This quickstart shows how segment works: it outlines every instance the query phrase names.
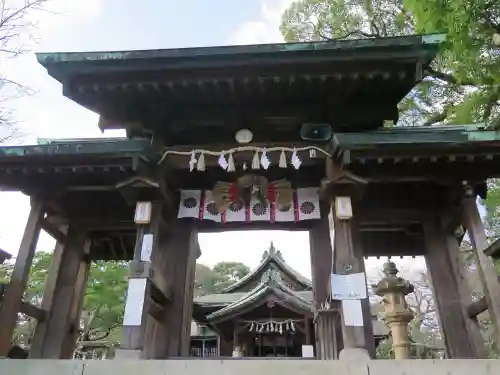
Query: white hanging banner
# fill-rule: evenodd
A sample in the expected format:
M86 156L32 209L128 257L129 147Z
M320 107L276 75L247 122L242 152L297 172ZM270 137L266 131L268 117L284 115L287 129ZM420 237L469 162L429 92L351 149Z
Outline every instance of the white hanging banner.
M154 238L153 234L145 234L143 237L142 241L141 250L141 261L150 261L151 259L151 255L153 247L153 240Z
M342 303L342 314L345 326L363 327L363 318L361 300L355 299L350 300L344 300L340 303Z
M181 193L179 209L178 214L178 218L199 218L200 212L201 198L202 192L199 190L182 190Z
M227 210L224 214L224 221L227 222L243 222L247 221L246 208L245 204L242 202L237 201L239 202L234 202L230 204Z
M249 218L251 222L258 221L271 221L271 211L269 202L263 203L259 199L252 197L250 204L249 211Z
M209 190L205 191L205 192L201 217L206 220L209 220L217 222L221 222L222 220L222 215L217 211L215 203L212 197L212 192Z
M139 326L142 324L142 320L143 308L145 296L147 279L145 278L130 278L127 293L123 326Z
M275 203L273 206L274 221L277 222L286 222L295 221L295 215L294 204L292 203L289 207L279 208Z
M316 219L320 219L319 188L305 188L303 189L297 189L296 194L297 199L292 202L289 208L280 208L275 204L263 203L256 198L252 197L249 207L236 202L231 203L226 211L222 213L217 212L215 204L213 200L211 191L189 190L182 190L178 213L178 218L190 218L220 222L251 222L258 221L289 222Z
M355 273L351 274L344 275L334 274L331 275L331 281L332 299L341 300L362 299L367 298L367 291L366 278L365 273Z
M319 188L302 188L297 190L297 207L296 207L298 219L300 221L305 220L316 219L320 219Z

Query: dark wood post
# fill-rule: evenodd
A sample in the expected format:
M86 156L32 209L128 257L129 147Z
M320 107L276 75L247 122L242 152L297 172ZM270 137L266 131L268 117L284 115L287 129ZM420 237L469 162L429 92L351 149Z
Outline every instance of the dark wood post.
M147 253L146 246L151 246L147 242L151 239L146 236L153 236L153 243L157 240L157 236L154 230L160 224L161 216L157 211L161 210L161 204L149 202L138 203L137 210L141 209L140 205L145 204L145 209L149 211L144 217L140 217L137 228L136 241L134 251L134 256L129 268L129 282L126 299L125 315L123 325L123 339L120 348L117 352L117 358L144 358L143 348L147 326L152 324L149 314L150 300L150 285L148 278L151 268L151 260Z
M424 231L426 246L426 261L433 287L440 322L445 342L447 357L452 358L485 358L485 348L477 324L468 317L466 310L466 302L471 299L471 293L468 287L460 257L458 240L453 233L448 233L444 227L442 218L437 215L428 218L424 223Z
M196 259L201 255L198 240L198 231L194 228L190 222L185 222L177 221L175 225L170 226L169 234L163 243L162 248L164 257L162 270L167 278L167 282L171 286L172 294L171 302L166 306L164 318L164 322L165 328L168 333L167 357L186 357L189 355L190 339L190 329L192 318L193 300L195 273Z
M311 229L309 233L310 239L311 270L315 309L320 311L331 294L330 282L333 264L333 258L331 230L328 220L328 210L322 210L322 217ZM338 352L336 344L338 341L335 335L333 320L338 311L323 311L315 314L314 320L315 338L315 351L317 359L336 359Z
M55 260L60 262L57 271L54 288L49 294L48 298L51 302L46 321L39 326L35 332L36 344L30 354L31 358L67 359L72 358L76 342L79 325L79 319L83 296L86 286L88 263L89 242L86 232L80 228L70 225L65 243L60 249L60 258ZM48 288L53 287L49 283Z
M334 272L339 274L364 273L364 262L356 216L356 205L366 181L348 171L342 169L335 159L329 158L326 161L326 179L322 182L323 196L328 200L331 217L329 221L334 238L333 265ZM365 298L361 302L363 317L363 327L347 326L342 317L343 348L364 348L370 356L375 357L375 348L369 299ZM350 217L344 217L344 213L336 205L338 199L339 206L342 201L349 205Z
M500 347L500 283L498 275L491 258L486 255L484 251L488 246L488 241L486 236L485 229L476 204L476 196L470 188L466 187L463 203L464 215L463 221L466 228L475 251L474 254L477 265L477 268L488 307L488 311L494 327L494 338L498 347Z
M351 220L340 220L334 217L335 235L335 243L334 262L335 272L339 274L346 274L364 272L364 266L360 263L364 260L358 256L355 251L353 237L353 224ZM365 337L364 327L367 323L365 319L366 314L364 312L363 317L363 327L347 326L344 322L344 317L342 320L343 344L345 348L365 348L368 352L367 343ZM370 315L369 324L371 324L371 313ZM362 306L363 309L363 301ZM372 338L373 341L373 333Z
M41 228L40 225L44 215L44 206L43 201L37 197L31 199L31 207L24 233L16 260L15 266L10 281L0 305L0 357L7 355L15 328L17 321L17 315L21 306L23 296L29 276L29 272L33 259Z
M45 281L45 285L41 307L45 311L50 312L53 301L53 297L60 267L61 267L62 256L64 252L66 239L61 239L57 241L52 257L50 267L48 273L47 280ZM37 322L32 342L30 346L30 357L35 358L41 358L47 326L47 319ZM66 236L68 231L68 226L66 225L60 228L61 232Z

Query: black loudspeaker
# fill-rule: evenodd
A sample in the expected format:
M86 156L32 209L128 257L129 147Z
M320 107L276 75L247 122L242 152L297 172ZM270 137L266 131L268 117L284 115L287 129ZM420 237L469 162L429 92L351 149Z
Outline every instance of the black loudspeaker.
M304 123L301 127L300 132L300 136L302 140L309 141L328 141L332 136L333 131L331 125L327 124L315 123Z

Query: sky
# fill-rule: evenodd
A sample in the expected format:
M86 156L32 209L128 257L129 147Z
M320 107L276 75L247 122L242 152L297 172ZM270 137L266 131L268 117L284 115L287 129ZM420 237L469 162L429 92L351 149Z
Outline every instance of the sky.
M39 23L34 33L38 39L32 51L41 52L96 51L173 48L220 45L271 43L283 41L279 28L282 12L294 1L290 0L247 0L243 1L225 0L147 0L140 2L129 0L50 0L49 12L39 12L30 16ZM50 77L36 61L35 55L31 52L12 59L0 59L2 74L37 91L35 95L11 101L16 119L20 120L23 138L15 139L17 143L35 143L37 138L103 137L97 126L98 116L63 97L61 85ZM200 244L202 251L200 262L211 266L220 261L240 261L254 268L272 240L290 265L305 276L310 276L309 236L307 232L258 232L253 231L200 235ZM0 248L16 255L29 210L29 199L21 194L1 192L0 197ZM43 232L38 244L38 250L51 251L55 241ZM381 261L370 261L369 267L379 266ZM420 260L411 264L420 268L424 263ZM114 136L124 134L116 131L103 136Z

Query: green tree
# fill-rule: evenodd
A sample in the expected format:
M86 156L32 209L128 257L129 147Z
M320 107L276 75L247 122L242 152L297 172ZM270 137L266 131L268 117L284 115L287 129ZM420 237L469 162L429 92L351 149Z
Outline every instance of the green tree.
M80 341L96 341L105 340L112 345L116 345L121 338L122 326L128 277L128 262L110 262L99 261L91 263L83 308ZM234 262L220 262L212 268L202 264L197 264L195 280L195 296L220 292L224 288L248 274L249 268L242 263ZM26 290L24 296L25 300L39 307L41 306L45 285L52 259L52 253L46 252L37 252L34 257ZM25 346L30 345L36 324L36 320L20 314L14 340L18 344ZM14 263L8 262L0 266L0 283L8 284Z
M88 341L107 339L113 338L115 340L119 340L124 308L124 301L126 293L128 266L127 262L92 262L83 307L82 323L85 328L81 339ZM52 259L52 253L39 251L35 253L26 290L24 294L24 300L36 306L41 307L45 285ZM36 320L20 314L14 340L18 344L28 346L31 342L36 324ZM0 266L0 282L7 283L13 268L13 263L6 263Z
M205 265L197 264L195 280L196 295L203 295L217 293L246 276L250 271L249 267L239 262L218 262L212 269Z
M500 3L493 0L341 0L300 0L293 3L284 13L281 28L284 38L288 41L331 40L395 36L422 33L446 32L447 40L441 53L432 65L425 73L425 79L399 104L400 114L400 125L431 125L437 123L467 124L478 121L484 121L495 127L500 126L500 61L499 46L493 43L494 35L500 32L499 24Z
M36 12L46 11L45 6L49 0L4 0L0 2L0 63L5 62L5 59L14 58L29 51L32 44L36 39L33 33L37 23L35 22L33 17ZM20 130L16 128L11 108L8 104L11 100L34 93L30 89L18 82L14 81L11 77L4 75L2 70L0 73L0 143L9 140Z

